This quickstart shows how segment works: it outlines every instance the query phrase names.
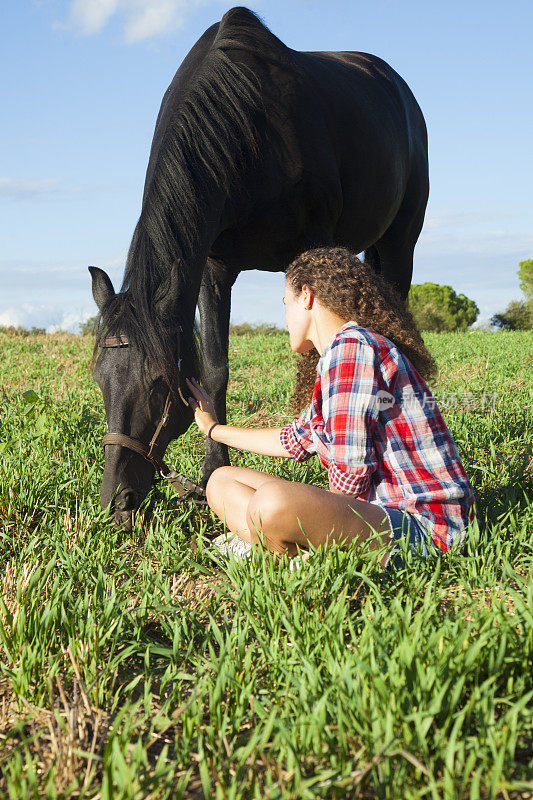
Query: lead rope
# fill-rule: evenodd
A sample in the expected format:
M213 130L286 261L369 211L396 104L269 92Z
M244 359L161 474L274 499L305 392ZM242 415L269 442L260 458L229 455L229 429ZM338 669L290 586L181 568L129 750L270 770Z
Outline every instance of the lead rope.
M187 400L184 397L179 384L179 380L178 382L178 393L181 399L185 406L188 406L189 404Z

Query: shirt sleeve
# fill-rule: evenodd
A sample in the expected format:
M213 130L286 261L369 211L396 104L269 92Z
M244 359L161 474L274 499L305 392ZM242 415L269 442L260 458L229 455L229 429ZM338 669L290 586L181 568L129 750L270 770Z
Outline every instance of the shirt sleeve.
M378 464L373 441L373 433L378 422L379 406L377 401L378 385L378 370L375 363L374 348L354 338L341 338L335 341L324 359L321 370L322 410L325 425L324 432L327 439L330 456L328 475L330 486L344 493L356 496L364 496L370 486L372 473L376 470Z
M303 410L299 417L289 424L283 427L280 432L280 440L283 447L287 450L294 460L298 462L306 460L316 453L315 446L311 434L310 421L312 414L312 404Z

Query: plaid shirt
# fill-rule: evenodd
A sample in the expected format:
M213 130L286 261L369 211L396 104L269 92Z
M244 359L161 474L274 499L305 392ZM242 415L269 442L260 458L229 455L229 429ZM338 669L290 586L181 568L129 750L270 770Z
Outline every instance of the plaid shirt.
M296 461L303 461L315 453L328 471L330 487L368 502L397 508L414 514L430 530L435 544L446 552L474 518L475 508L473 490L452 437L428 387L406 356L385 336L348 321L331 339L319 360L312 402L296 420L281 429L280 442Z

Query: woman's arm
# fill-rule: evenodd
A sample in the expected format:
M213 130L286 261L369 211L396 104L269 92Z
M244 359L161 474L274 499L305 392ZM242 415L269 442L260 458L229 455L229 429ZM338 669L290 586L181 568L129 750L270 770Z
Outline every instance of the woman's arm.
M212 431L211 438L214 440L234 448L251 452L261 455L291 458L290 453L281 445L280 436L281 428L247 428L228 425L217 424Z
M262 455L284 457L292 457L281 443L280 434L281 428L245 428L221 424L217 422L212 400L202 387L194 379L186 380L193 395L189 399L189 403L194 410L196 423L203 434L209 435L210 430L212 439L228 446Z

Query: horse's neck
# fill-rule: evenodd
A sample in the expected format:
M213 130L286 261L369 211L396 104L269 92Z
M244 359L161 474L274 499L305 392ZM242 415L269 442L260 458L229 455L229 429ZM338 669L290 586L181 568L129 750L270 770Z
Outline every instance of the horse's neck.
M168 281L170 272L176 262L180 279L172 288L173 300L176 306L181 308L186 317L192 314L190 322L192 327L194 320L194 310L196 306L203 273L209 252L220 229L224 199L221 191L219 197L215 191L210 196L210 207L206 209L199 204L201 211L191 219L187 219L185 229L182 225L175 235L150 226L148 221L141 215L132 245L124 280L124 288L134 282L138 288L142 284L146 286L152 298L165 293L165 285ZM158 241L165 240L165 247L158 246Z

